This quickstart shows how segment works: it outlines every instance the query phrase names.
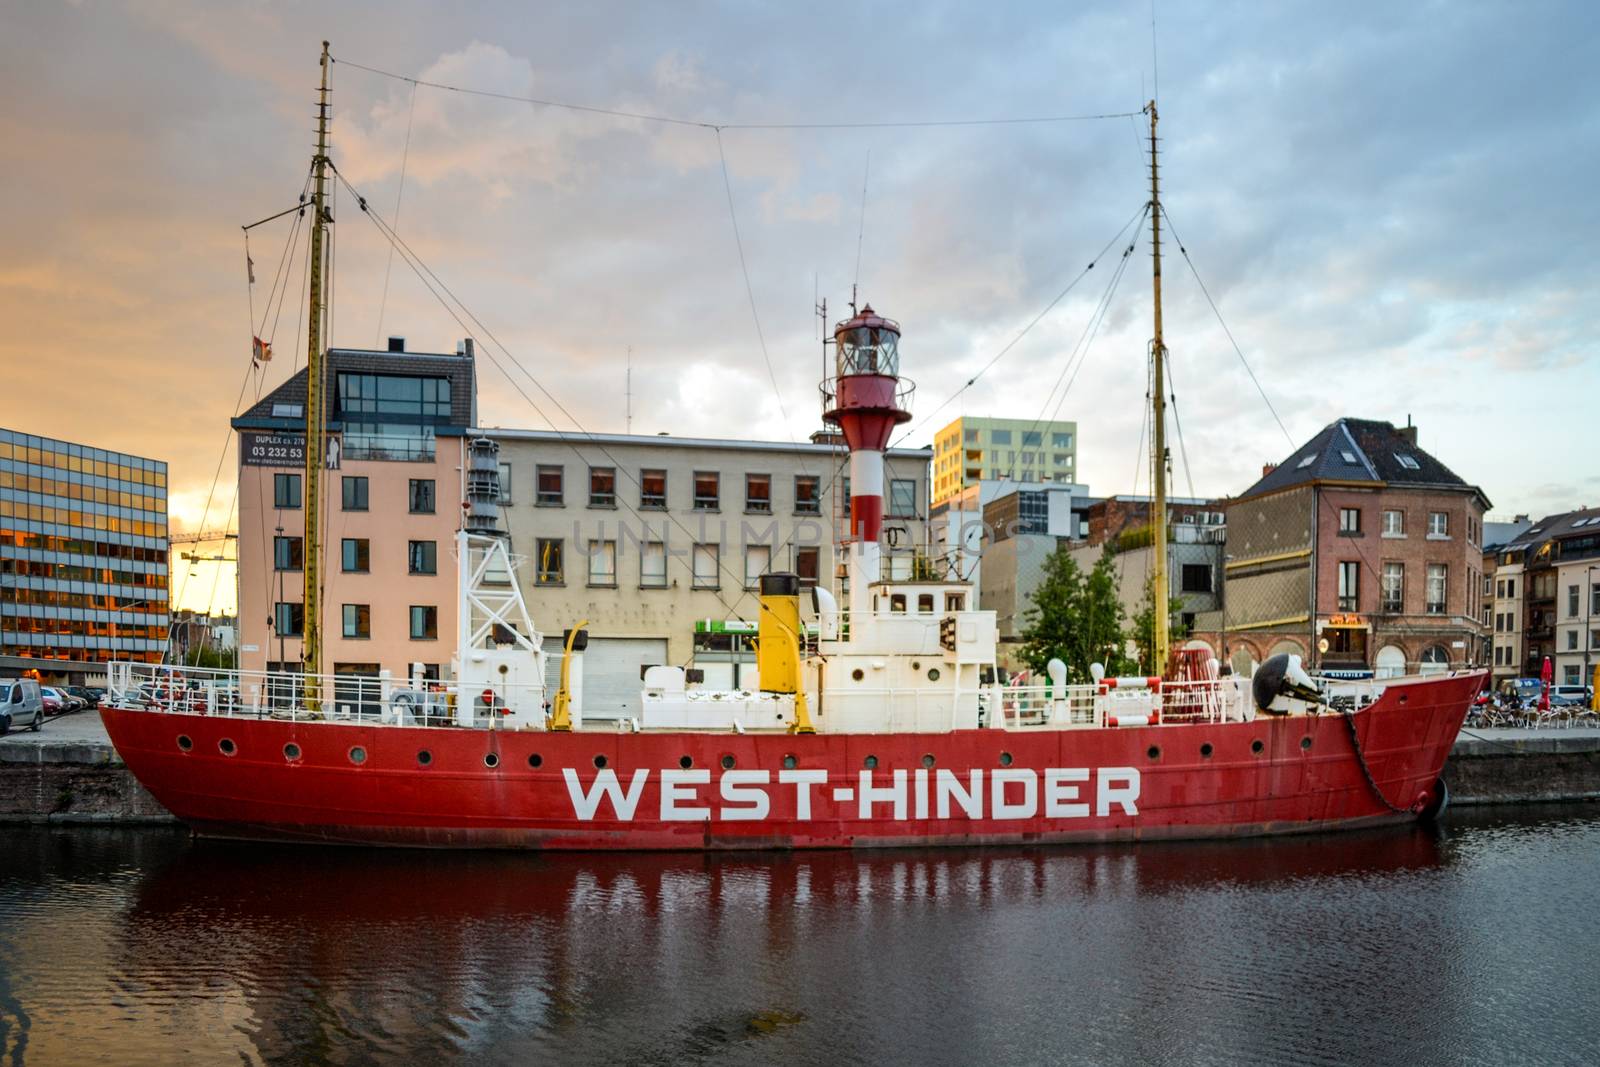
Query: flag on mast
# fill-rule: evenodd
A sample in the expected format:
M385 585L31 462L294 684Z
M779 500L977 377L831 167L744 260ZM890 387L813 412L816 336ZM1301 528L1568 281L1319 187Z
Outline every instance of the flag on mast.
M248 283L252 285L256 282L253 267L253 258L247 254L247 267Z
M271 360L272 354L270 342L266 342L257 336L253 338L252 351L252 357L254 365L258 366Z

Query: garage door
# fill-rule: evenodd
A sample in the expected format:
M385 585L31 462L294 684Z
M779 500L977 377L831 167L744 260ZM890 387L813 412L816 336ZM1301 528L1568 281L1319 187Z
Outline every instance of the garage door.
M583 656L583 713L586 719L618 719L640 716L641 667L667 663L667 641L663 638L606 638L592 637ZM552 671L558 667L559 663L552 663Z

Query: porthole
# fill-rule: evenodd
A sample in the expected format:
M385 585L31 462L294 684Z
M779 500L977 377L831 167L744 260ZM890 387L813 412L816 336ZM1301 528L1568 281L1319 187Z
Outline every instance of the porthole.
M693 759L688 755L686 754L680 757L679 764L680 768L687 769L691 768L693 764Z
M1158 760L1161 755L1161 750L1159 746L1151 745L1147 750L1147 758L1153 761Z
M186 735L179 735L177 738L177 744L180 750L187 752L191 750L193 745L192 740Z
M853 670L851 675L852 679L858 682L864 680L864 672L860 667Z
M911 670L914 671L920 670L920 661L911 661L910 666Z
M1200 755L1204 758L1211 758L1213 751L1213 746L1209 743L1203 743L1200 748Z
M433 758L430 750L420 750L417 754L417 761L419 765L425 767L431 764Z
M933 682L937 682L942 675L937 667L928 669L927 675L928 679Z
M1259 739L1254 739L1251 744L1251 752L1258 755L1264 750L1264 743Z
M1309 735L1304 737L1301 739L1300 746L1303 751L1309 751L1312 746L1312 739Z
M286 760L293 761L300 759L302 753L300 747L296 744L292 742L283 745L283 753Z
M782 760L782 765L784 769L794 769L797 765L797 760L795 756L791 754L786 754Z
M864 758L863 764L866 769L876 769L878 765L878 758L874 755L869 755Z
M527 758L527 763L530 768L538 769L542 764L542 756L538 753L532 753Z
M492 769L498 767L500 760L498 754L491 752L484 755L483 759L484 765L488 768Z
M351 763L357 765L365 764L367 757L366 750L360 746L354 746L348 750L348 757Z
M1010 767L1013 763L1013 757L1011 753L1007 752L1002 752L999 758L999 762L1002 767Z
M229 738L223 738L218 741L218 748L220 752L226 756L231 756L235 754L237 750L235 742Z
M735 757L730 754L722 757L720 762L721 766L724 770L730 770L734 768L736 764Z
M604 769L607 765L607 757L603 755L596 755L593 759L593 765L597 768Z
M932 768L935 764L935 757L931 754L923 754L921 761L924 768Z

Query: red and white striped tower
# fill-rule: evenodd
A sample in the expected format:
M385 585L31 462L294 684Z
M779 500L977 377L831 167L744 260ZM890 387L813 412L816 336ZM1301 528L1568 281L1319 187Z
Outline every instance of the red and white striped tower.
M898 376L899 323L880 316L867 304L854 317L835 326L836 377L823 383L825 406L824 419L840 427L850 450L849 468L851 501L850 607L853 617L864 618L870 587L881 578L881 545L884 511L884 454L894 427L910 420L911 414L905 405L913 385Z

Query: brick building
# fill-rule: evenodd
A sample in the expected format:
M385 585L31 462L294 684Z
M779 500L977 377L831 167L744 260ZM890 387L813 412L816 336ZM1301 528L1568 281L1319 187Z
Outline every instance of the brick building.
M1091 502L1087 509L1088 531L1087 540L1090 545L1099 545L1122 534L1149 526L1152 501L1151 496L1122 494ZM1167 497L1168 522L1173 525L1191 525L1199 527L1224 525L1225 500L1200 498Z
M1398 428L1387 422L1343 418L1326 427L1227 506L1228 536L1223 613L1200 620L1196 636L1242 669L1278 652L1295 652L1327 676L1363 677L1436 672L1482 664L1486 628L1482 621L1483 516L1489 504L1483 493L1418 446L1415 426Z

